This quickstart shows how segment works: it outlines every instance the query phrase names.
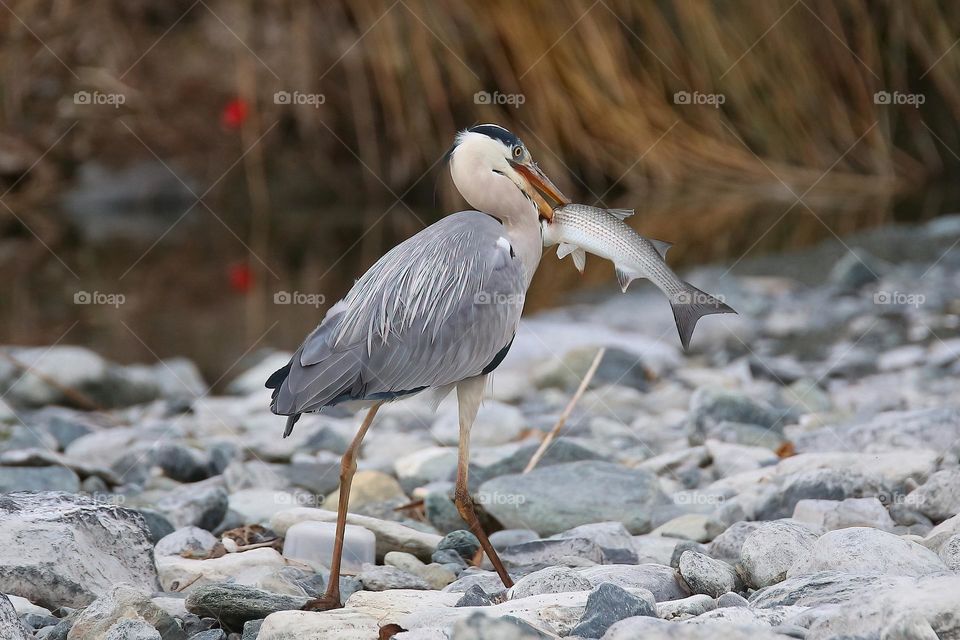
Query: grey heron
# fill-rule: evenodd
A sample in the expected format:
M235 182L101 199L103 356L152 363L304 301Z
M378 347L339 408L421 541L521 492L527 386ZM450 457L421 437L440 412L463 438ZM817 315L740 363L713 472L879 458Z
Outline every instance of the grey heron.
M470 526L506 587L513 584L478 520L468 488L469 435L480 405L487 375L499 365L510 348L520 319L524 298L542 256L541 219L551 219L554 205L570 202L534 163L528 150L518 137L499 125L482 124L458 133L448 156L451 175L457 190L474 209L448 215L390 250L359 279L343 299L331 307L318 327L308 335L287 365L270 376L265 386L274 390L271 411L288 417L284 436L289 435L300 415L346 401L368 407L364 420L342 459L336 537L325 596L311 603L312 610L340 607L339 580L340 562L351 483L361 442L382 403L432 389L440 397L456 388L459 416L458 464L454 500L461 518Z

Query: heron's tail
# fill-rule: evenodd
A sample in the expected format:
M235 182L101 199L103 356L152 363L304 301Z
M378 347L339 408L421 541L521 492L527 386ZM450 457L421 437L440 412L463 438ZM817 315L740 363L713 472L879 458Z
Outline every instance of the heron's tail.
M679 281L681 288L670 296L670 302L679 334L684 350L688 350L690 341L697 322L702 317L706 315L737 312L719 299L704 292L684 281Z

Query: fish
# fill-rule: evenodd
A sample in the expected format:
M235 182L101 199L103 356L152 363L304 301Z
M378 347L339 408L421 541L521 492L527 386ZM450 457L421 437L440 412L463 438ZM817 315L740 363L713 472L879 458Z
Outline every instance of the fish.
M678 277L664 260L672 243L645 238L634 231L624 220L634 213L629 209L606 209L575 203L556 208L551 219L541 221L543 245L547 247L558 244L557 256L562 259L570 255L576 268L582 273L588 252L614 262L620 289L625 292L632 281L639 278L647 278L666 295L670 303L683 348L687 351L698 319L707 315L737 312L721 300L704 292Z

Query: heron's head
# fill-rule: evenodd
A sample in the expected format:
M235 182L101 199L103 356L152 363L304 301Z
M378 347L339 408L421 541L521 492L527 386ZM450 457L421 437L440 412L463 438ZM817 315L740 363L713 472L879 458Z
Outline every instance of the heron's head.
M459 133L449 154L451 175L458 190L472 207L506 221L532 215L549 220L553 215L553 207L570 202L536 165L526 147L519 138L505 128L492 124L481 124Z

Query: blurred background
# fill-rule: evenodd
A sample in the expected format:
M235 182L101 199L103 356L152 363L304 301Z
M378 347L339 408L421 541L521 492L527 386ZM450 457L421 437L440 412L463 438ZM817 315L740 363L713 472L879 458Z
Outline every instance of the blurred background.
M928 0L592 1L339 0L254 2L246 0L0 1L0 269L0 344L82 344L123 363L184 355L195 360L212 383L238 362L270 347L292 349L362 272L391 246L464 204L452 187L442 159L457 130L482 122L499 123L519 134L548 175L576 202L638 209L631 224L645 235L675 242L670 264L687 266L714 261L733 266L890 222L916 222L957 210L960 163L960 3ZM559 304L590 287L615 287L611 266L592 259L584 277L548 252L528 299L528 311Z

